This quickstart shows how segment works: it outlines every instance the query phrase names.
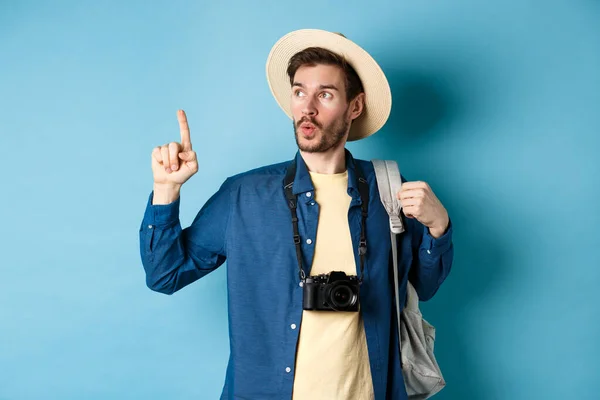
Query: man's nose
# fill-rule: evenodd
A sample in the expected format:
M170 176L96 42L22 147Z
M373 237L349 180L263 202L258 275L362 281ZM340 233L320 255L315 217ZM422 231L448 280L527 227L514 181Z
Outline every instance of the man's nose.
M314 103L314 99L311 98L306 101L302 109L302 114L312 116L317 115L317 109Z

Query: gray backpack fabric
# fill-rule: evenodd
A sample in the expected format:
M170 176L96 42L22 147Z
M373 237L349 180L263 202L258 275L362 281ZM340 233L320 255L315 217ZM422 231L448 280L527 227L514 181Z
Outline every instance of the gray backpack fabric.
M399 337L399 346L401 350L401 366L407 392L409 399L419 400L428 398L439 392L446 384L434 354L435 328L424 319L419 308L419 298L412 284L407 281L407 294L405 307L400 314L399 282L396 235L401 234L404 230L401 214L401 205L396 196L401 187L401 177L397 163L391 160L372 160L375 169L381 200L390 217L390 233L394 265L393 267L396 309Z

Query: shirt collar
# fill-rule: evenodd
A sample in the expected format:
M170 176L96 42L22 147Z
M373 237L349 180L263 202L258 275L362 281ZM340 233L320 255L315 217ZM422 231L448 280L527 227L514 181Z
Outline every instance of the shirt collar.
M314 188L308 169L300 151L297 151L295 158L296 162L296 172L292 189L294 195L311 192L312 194L314 192ZM347 193L354 199L360 200L360 195L358 189L358 185L355 167L355 161L352 155L348 149L345 149L345 156L346 168L348 172L348 186ZM312 196L306 196L312 198Z

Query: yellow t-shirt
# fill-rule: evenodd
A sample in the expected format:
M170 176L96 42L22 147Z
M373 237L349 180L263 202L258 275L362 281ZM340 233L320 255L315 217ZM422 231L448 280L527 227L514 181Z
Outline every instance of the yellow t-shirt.
M293 400L374 400L374 393L363 321L361 312L318 311L303 311L296 361L293 395ZM315 191L315 200L319 206L319 218L314 257L310 275L315 275L335 271L343 271L349 275L356 275L357 271L348 222L348 212L351 199L347 192L348 182L348 172L337 174L321 174L310 172Z

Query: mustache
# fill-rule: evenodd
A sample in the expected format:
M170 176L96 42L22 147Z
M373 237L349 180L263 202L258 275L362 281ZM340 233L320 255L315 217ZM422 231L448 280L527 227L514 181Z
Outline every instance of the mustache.
M322 128L321 124L316 121L315 119L308 117L304 116L306 117L302 117L296 124L296 127L299 128L302 123L306 122L310 123L314 125L318 128L322 129Z

